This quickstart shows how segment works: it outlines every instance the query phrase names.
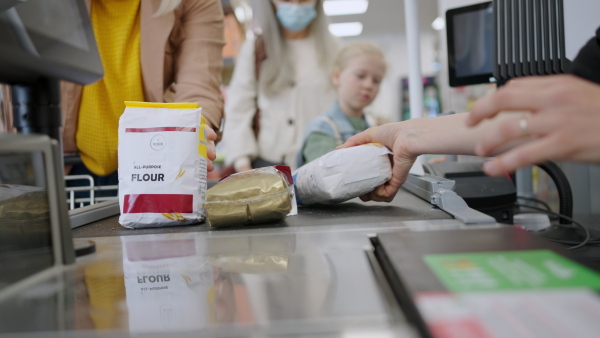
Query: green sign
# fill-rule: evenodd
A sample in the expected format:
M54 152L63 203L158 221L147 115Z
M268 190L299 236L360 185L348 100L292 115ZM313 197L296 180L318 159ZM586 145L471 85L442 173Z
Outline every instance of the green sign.
M534 250L530 251L516 251L494 252L447 254L425 255L423 259L449 291L460 292L510 290L524 290L549 288L582 287L600 290L600 274L576 263L550 250Z

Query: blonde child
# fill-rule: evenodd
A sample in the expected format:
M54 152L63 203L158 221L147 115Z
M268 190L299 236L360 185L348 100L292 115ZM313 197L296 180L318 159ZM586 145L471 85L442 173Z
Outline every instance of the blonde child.
M386 63L384 55L380 48L371 43L363 41L355 41L342 48L336 57L332 74L332 82L336 89L337 99L330 110L308 124L300 150L297 154L297 168L333 150L352 136L368 128L369 126L364 116L363 109L373 102L379 91L381 82L386 70Z

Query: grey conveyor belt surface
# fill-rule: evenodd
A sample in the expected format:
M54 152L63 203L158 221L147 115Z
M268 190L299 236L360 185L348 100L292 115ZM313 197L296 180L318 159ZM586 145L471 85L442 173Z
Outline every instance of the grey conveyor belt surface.
M387 223L392 224L403 221L453 219L450 215L404 190L400 190L392 202L388 203L376 202L363 202L357 198L344 203L332 205L310 206L299 207L298 215L288 217L282 221L268 224L232 228L212 229L205 223L187 226L140 229L128 229L121 226L118 222L118 215L114 216L74 229L72 234L76 238L137 235L146 234L192 232L209 231L213 230L222 231L245 229L257 229L291 227L316 227L332 225L344 225L351 227L363 225Z

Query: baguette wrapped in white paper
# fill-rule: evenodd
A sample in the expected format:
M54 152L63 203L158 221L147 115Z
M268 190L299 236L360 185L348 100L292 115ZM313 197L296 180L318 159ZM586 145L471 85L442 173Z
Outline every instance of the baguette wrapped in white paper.
M128 228L139 228L190 224L205 221L205 212L203 206L207 184L207 141L204 130L206 123L198 103L162 103L126 102L126 109L119 122L118 166L119 180L120 224Z
M378 186L388 181L392 175L391 163L389 156L392 152L381 144L372 143L354 147L334 150L297 169L293 175L298 205L323 204L339 203L360 196L373 190Z

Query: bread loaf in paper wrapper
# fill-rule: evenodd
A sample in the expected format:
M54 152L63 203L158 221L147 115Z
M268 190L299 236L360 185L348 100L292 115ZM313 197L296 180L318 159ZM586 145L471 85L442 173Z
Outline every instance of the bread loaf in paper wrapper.
M291 172L288 166L274 166L250 170L230 175L208 190L206 194L206 201L204 205L210 226L217 227L238 226L267 223L283 219L287 215L293 215L297 213Z
M382 144L371 143L354 147L334 150L297 169L293 175L298 205L324 204L339 203L360 196L373 190L377 187L390 180L392 173L390 158L392 152Z
M205 136L206 123L198 103L162 103L126 102L126 108L119 122L118 166L119 178L119 200L121 213L119 223L128 228L139 228L180 225L197 223L204 220L205 213L202 207L207 184L207 140Z

